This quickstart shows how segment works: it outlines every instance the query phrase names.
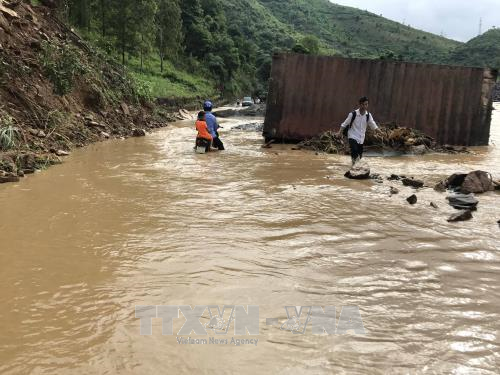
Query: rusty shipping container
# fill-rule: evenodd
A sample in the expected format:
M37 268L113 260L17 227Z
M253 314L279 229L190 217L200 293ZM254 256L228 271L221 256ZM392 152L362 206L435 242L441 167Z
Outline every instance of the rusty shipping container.
M377 123L395 123L401 126L419 129L442 144L465 145L487 145L489 140L492 105L492 91L498 72L490 69L372 60L293 54L280 54L274 56L273 60L263 135L268 139L276 139L286 141L296 141L315 136L326 130L337 130L349 112L356 108L359 97L367 95L370 100L370 110Z

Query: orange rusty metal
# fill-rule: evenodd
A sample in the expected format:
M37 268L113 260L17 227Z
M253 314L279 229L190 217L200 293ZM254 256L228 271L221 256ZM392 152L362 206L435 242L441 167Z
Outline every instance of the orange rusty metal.
M289 54L274 55L269 87L264 132L265 138L287 141L299 141L329 130L337 130L350 111L356 108L360 96L368 96L370 100L370 111L377 123L395 123L400 126L419 129L442 144L465 145L488 145L492 105L491 94L498 72L490 69L436 65L378 60L349 59L336 57Z

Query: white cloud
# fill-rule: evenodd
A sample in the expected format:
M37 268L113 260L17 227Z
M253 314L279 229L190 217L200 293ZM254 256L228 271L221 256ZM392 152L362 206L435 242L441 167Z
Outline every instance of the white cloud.
M332 2L369 11L376 14L381 14L387 18L410 25L415 28L438 34L443 33L446 37L462 41L466 41L478 35L479 29L479 21L482 17L483 32L494 26L500 27L499 10L499 0L476 0L472 1L456 0L409 0L408 2L399 0L332 0Z

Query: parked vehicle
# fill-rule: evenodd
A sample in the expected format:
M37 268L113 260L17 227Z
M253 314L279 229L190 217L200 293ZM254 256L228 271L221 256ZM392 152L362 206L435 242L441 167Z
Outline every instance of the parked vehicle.
M242 106L250 106L254 104L252 98L250 97L244 97L242 101Z

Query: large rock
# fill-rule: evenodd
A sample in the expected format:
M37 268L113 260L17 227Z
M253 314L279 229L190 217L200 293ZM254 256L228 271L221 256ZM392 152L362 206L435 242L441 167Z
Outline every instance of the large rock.
M471 219L473 218L472 214L470 210L466 210L454 214L449 217L447 221L450 222L466 221Z
M403 186L410 186L416 188L420 188L424 186L424 182L419 180L416 180L412 178L406 178L402 179Z
M459 173L455 173L453 174L447 178L445 184L447 188L451 188L451 189L460 187L464 181L467 174Z
M489 191L494 190L492 178L490 174L483 171L478 170L470 173L466 176L462 184L461 183L460 191L465 194L470 193L483 193Z
M413 205L417 203L418 199L416 195L414 194L412 195L405 200L407 200L409 204Z
M474 210L476 209L479 202L474 196L473 194L472 194L455 193L450 195L446 198L451 206L457 209L463 209Z
M350 170L346 172L344 176L351 179L356 179L360 180L363 179L369 179L370 177L370 169L366 164L359 162L352 166Z
M495 185L490 174L488 172L477 170L467 174L461 173L456 173L450 176L446 179L438 183L434 188L436 191L443 191L447 189L454 190L465 194L474 193L483 193L488 191L495 190Z
M137 137L141 137L146 136L146 132L142 129L140 129L136 128L132 130L132 136Z

